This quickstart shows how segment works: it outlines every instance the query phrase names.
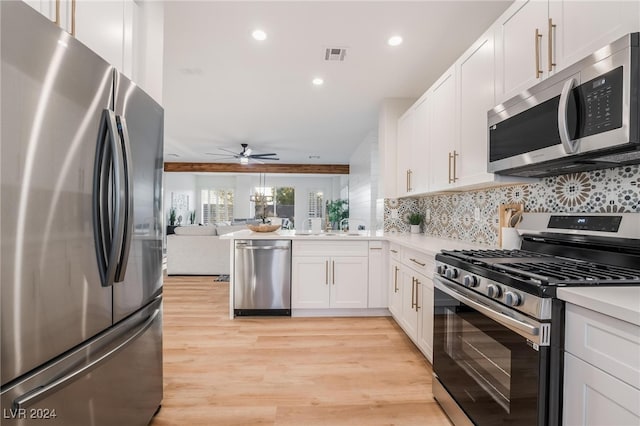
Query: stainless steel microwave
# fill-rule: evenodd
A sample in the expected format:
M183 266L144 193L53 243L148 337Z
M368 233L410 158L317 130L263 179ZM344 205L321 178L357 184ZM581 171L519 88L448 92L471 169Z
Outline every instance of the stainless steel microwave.
M499 174L529 177L540 177L640 163L639 125L640 121L640 72L639 45L640 33L632 33L599 50L575 64L563 70L488 112L488 171Z

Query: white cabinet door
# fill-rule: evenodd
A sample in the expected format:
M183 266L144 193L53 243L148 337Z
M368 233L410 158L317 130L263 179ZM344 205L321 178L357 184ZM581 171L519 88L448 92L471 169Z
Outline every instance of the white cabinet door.
M631 32L640 31L640 1L635 0L631 1L549 1L549 16L554 26L552 33L552 59L556 64L552 71L558 71L580 60L613 41Z
M409 153L410 163L409 185L411 194L421 194L427 192L428 188L428 168L424 166L428 163L430 141L429 136L429 127L430 99L425 97L416 105L413 114L413 129L411 143L411 148Z
M421 275L419 278L419 296L420 301L418 332L418 346L429 361L433 362L433 331L434 309L434 288L432 280L429 278Z
M388 304L388 289L386 277L387 276L388 260L384 254L386 244L381 241L369 241L369 248L368 271L368 299L367 308L387 308Z
M397 193L399 197L410 195L410 183L411 153L413 133L414 128L413 124L414 114L412 108L398 120L397 135Z
M585 362L569 353L565 353L564 376L563 424L569 426L636 425L640 425L640 390L631 386L595 367Z
M430 92L431 106L431 117L429 129L429 139L431 143L429 155L429 189L434 191L451 188L453 183L455 156L459 153L455 139L456 133L455 129L456 123L456 81L455 66L447 70L439 80L435 83Z
M397 322L400 322L402 314L402 288L400 264L395 260L390 260L390 266L389 309Z
M76 1L75 17L75 36L95 52L130 78L132 76L133 34L133 20L134 4L133 0L119 0L101 1L80 0Z
M340 256L331 259L330 272L330 280L331 284L330 295L330 308L367 308L368 280L368 264L367 257L351 256Z
M456 183L461 186L493 181L493 174L487 172L488 142L487 111L495 106L494 38L493 31L488 31L457 61L458 91L458 138L461 153L457 159L457 170L460 180Z
M497 98L498 103L510 98L540 81L545 75L548 40L548 5L547 1L531 0L515 2L498 20L495 25L496 33L496 50L497 76L496 80Z
M56 17L56 0L24 0L24 2L32 7L37 11L55 23Z
M401 265L400 275L401 277L402 299L402 303L401 326L412 341L417 342L418 315L416 309L416 298L418 291L416 288L415 272L408 268Z
M329 308L330 304L330 264L331 260L327 257L299 256L292 256L292 309L321 308Z

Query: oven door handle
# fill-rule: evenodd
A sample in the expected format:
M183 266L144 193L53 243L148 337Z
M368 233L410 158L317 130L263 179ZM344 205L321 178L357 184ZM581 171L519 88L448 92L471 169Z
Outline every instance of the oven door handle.
M475 309L484 315L492 319L522 336L542 346L540 334L541 325L533 325L526 322L522 319L517 319L497 311L488 306L474 295L454 289L436 276L434 282L435 287L457 300Z

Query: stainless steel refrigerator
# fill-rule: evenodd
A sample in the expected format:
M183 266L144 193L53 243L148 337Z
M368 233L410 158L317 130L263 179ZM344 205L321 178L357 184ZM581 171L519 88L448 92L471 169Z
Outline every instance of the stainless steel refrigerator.
M0 396L2 425L148 425L162 400L162 195L163 109L149 96L76 39L21 2L0 1L0 190L0 293L1 381Z

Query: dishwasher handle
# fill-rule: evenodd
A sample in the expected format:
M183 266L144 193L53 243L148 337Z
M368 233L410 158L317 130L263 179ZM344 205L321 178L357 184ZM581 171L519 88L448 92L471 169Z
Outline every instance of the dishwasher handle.
M290 250L290 248L289 247L279 246L258 246L240 245L236 245L236 249L247 250Z

